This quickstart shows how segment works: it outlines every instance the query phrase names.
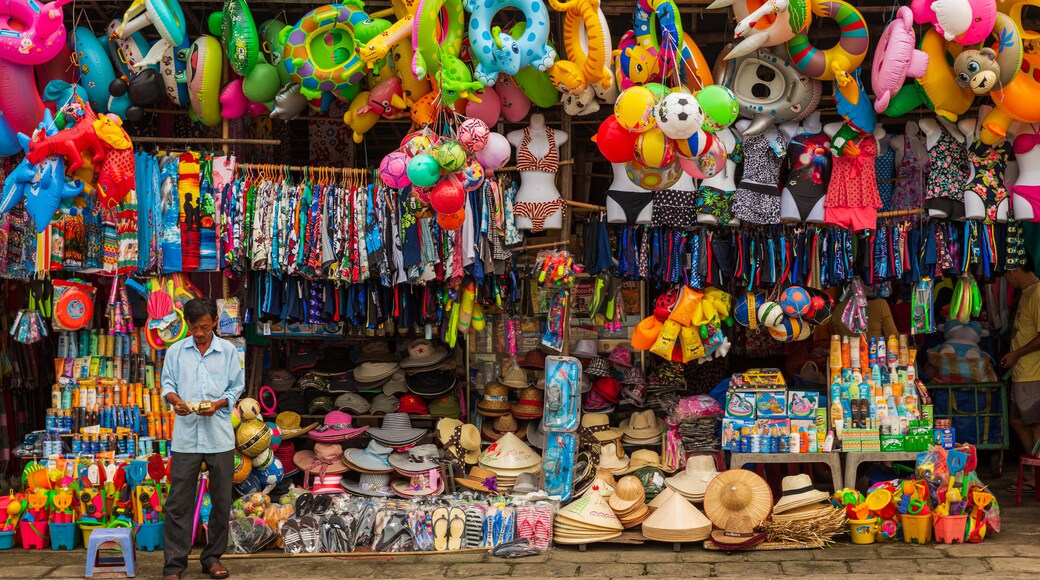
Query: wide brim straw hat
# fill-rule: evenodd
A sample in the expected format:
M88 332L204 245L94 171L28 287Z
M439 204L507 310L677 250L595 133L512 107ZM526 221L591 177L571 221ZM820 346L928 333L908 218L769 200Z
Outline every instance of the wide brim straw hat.
M696 456L689 459L685 470L677 475L666 479L666 486L686 496L697 496L693 499L702 499L708 485L718 474L713 456Z
M473 466L468 474L463 477L455 477L455 483L467 489L485 493L493 493L498 492L497 477L496 473L479 466Z
M709 537L712 529L712 522L687 500L678 494L674 494L657 509L642 524L642 533L645 538L659 541L684 542L700 541Z
M623 434L633 439L639 440L654 439L660 437L665 423L655 415L654 411L650 410L643 410L635 413L620 423L619 427Z
M301 418L298 413L291 411L287 411L276 414L275 423L278 427L283 441L289 439L302 435L308 432L318 426L318 422L312 422L309 426L301 427Z
M756 526L748 515L735 515L730 518L729 525L724 529L717 529L710 533L711 542L720 547L732 550L748 549L765 541L767 533L755 531Z
M769 517L773 507L773 497L768 483L754 472L743 469L731 469L721 473L710 482L705 492L704 499L705 514L716 527L725 529L731 516L738 515L745 515L751 518L757 527Z

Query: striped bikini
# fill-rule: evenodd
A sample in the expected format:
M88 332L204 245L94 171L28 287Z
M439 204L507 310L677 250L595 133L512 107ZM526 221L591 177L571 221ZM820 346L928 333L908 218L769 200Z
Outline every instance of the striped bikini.
M529 150L531 139L530 128L524 128L523 133L523 138L517 152L517 171L540 171L548 173L557 173L559 166L559 155L553 129L545 129L549 145L549 151L540 158L535 157ZM538 232L543 231L546 219L565 208L567 204L563 199L559 197L553 200L540 202L516 202L514 206L514 212L516 216L525 217L531 220L532 224L531 232Z

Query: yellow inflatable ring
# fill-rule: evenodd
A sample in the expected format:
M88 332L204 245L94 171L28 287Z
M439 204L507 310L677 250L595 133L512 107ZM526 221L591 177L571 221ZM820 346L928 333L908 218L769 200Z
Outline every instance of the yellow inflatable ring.
M821 2L814 2L813 9L817 16L830 19L837 23L841 31L838 44L822 51L811 44L806 34L796 34L786 45L792 62L800 71L818 80L835 80L836 74L850 73L859 67L865 59L869 46L869 33L863 15L851 5L841 0L828 0Z
M1019 72L1011 83L1000 90L992 91L990 95L996 108L983 119L982 141L987 144L994 144L1006 136L1007 130L1013 121L1017 120L1026 123L1040 123L1040 108L1036 105L1040 100L1040 55L1026 52L1023 56ZM1040 7L1038 0L1027 0L1015 4L1010 13L1010 19L1017 28L1024 43L1034 44L1040 37L1037 32L1026 30L1022 22L1022 11L1025 6Z
M612 44L606 18L599 6L599 0L571 0L564 2L548 0L553 9L565 13L563 25L563 44L567 58L556 61L549 71L554 85L562 93L577 95L581 94L589 84L597 84L606 89L613 80L608 66Z

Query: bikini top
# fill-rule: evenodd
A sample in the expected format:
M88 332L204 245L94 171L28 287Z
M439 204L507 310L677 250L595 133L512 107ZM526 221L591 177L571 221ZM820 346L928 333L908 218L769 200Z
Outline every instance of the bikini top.
M1025 154L1030 152L1034 148L1040 145L1040 134L1023 134L1016 137L1013 144L1013 149L1016 154Z
M549 151L542 158L537 158L530 152L529 147L531 140L530 127L523 129L523 138L517 152L517 169L520 171L542 171L550 173L554 173L558 171L558 166L559 155L554 136L554 131L550 129L545 130L549 144Z

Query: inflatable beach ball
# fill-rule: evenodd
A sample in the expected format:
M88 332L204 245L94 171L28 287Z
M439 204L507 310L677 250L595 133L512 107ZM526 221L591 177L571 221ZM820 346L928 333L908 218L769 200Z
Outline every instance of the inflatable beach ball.
M783 319L783 312L781 306L775 302L767 301L758 309L758 319L760 324L767 327L773 327L779 325Z
M733 316L737 323L745 327L750 327L752 319L758 324L757 313L764 304L765 300L764 296L759 293L747 293L735 300L736 303L733 312Z
M381 180L389 187L397 189L406 187L411 184L407 174L408 164L408 155L402 151L394 151L384 157L379 166L379 175Z
M699 104L692 94L684 92L675 92L667 95L660 101L655 112L658 127L668 138L685 141L700 130L703 122L703 113Z
M710 85L697 93L696 97L704 115L702 127L705 132L714 133L733 124L736 120L739 113L739 104L736 97L729 88L719 85Z
M623 129L638 133L644 132L652 128L657 124L654 114L657 98L650 90L642 86L634 86L625 90L619 95L614 107L614 114Z
M670 139L658 128L654 128L639 135L636 142L636 160L648 167L659 169L671 165L675 159L675 151L674 142Z
M799 286L791 286L783 291L780 297L780 304L785 315L793 317L800 317L804 315L809 311L812 300L808 292L803 288Z
M474 153L484 148L488 141L490 133L489 127L484 121L474 118L470 118L460 124L458 131L458 139L460 144L469 152Z
M467 159L467 152L459 142L453 141L449 141L438 146L434 151L434 156L441 168L448 172L454 172L460 170L465 166Z
M647 166L636 160L626 163L626 174L632 182L643 189L652 190L666 189L676 183L682 174L682 167L677 163L673 163L663 168L655 168Z

